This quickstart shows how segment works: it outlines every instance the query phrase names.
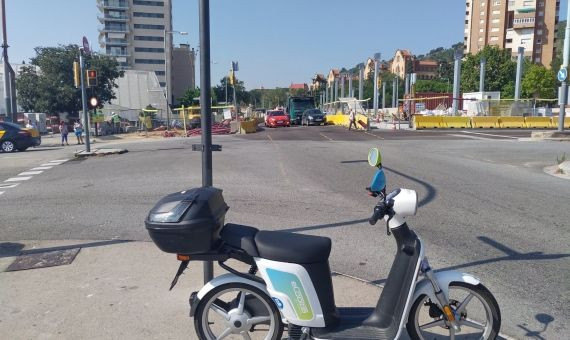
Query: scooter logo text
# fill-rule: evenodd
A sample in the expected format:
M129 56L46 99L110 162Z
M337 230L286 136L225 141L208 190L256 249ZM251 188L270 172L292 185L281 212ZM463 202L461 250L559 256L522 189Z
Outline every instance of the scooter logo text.
M308 309L305 303L305 300L304 300L301 288L298 287L296 282L295 281L291 281L291 285L295 294L300 309L302 313L308 313Z

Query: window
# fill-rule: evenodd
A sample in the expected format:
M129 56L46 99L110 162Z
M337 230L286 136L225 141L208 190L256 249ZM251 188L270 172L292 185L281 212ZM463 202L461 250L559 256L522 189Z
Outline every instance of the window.
M160 53L164 53L164 48L153 48L139 47L135 47L135 52L143 52Z
M105 24L105 30L118 31L122 32L126 32L126 25L125 23L107 22Z
M485 14L484 10L483 12L482 10L480 13L480 16L484 16Z
M469 20L465 20L465 24L468 24L469 22Z
M164 6L164 2L160 1L147 1L137 0L133 0L133 4L136 5L155 6L163 7Z
M544 2L539 2L538 5L538 7L544 7Z
M506 39L506 43L512 43L513 39L512 41L512 38L508 38L510 39Z
M492 23L494 24L498 24L500 21L500 19L492 19Z
M483 2L485 1L481 2L481 7L484 7L485 6L485 2Z
M147 41L164 41L164 39L163 37L153 36L134 36L134 40Z
M523 2L523 6L526 7L530 7L534 6L534 0L526 0L524 1Z
M164 76L165 75L165 71L154 71L156 75Z
M483 41L483 38L481 37L479 37L478 41Z
M149 29L164 30L165 26L164 25L160 25L142 24L134 24L134 28L143 29Z
M542 29L538 29L536 32L537 35L542 35L543 34L543 30Z
M500 0L496 0L494 1L493 2L493 6L497 6L501 4L501 1Z
M529 17L527 18L515 18L513 21L514 24L520 24L533 23L535 22L535 18L533 17Z
M498 37L496 36L492 36L490 39L490 41L498 41Z
M541 62L541 58L540 57L536 57L535 60L535 62L540 63Z
M467 11L465 12L466 16L469 16L469 11Z
M480 24L484 24L485 21L482 19L480 20Z
M491 32L498 32L499 30L499 28L497 27L492 27L491 30Z
M542 17L543 15L544 17L544 11L539 11L538 14L538 16Z
M537 39L536 42L536 44L541 44L542 43L541 39Z
M501 11L499 10L493 10L492 13L494 15L499 15Z
M135 63L144 64L165 64L165 60L159 59L135 59Z
M154 13L138 12L134 12L133 15L134 17L138 17L157 18L164 18L164 14L162 13Z
M161 87L165 87L166 86L166 82L159 82L159 83Z
M531 38L522 38L521 41L521 45L526 45L530 44Z

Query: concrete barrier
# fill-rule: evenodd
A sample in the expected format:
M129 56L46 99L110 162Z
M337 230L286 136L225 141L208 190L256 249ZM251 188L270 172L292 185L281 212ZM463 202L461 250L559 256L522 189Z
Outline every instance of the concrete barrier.
M349 117L349 115L341 114L336 114L334 115L326 115L326 124L343 126L348 127L350 122ZM358 129L365 129L366 125L368 121L368 117L364 115L360 114L357 114L356 117L357 124L356 124ZM362 122L364 126L361 126L363 125L358 122Z
M556 126L558 126L553 124L551 117L526 117L525 120L525 127L528 128L552 128Z
M414 123L414 127L417 129L430 128L440 128L445 127L443 121L443 117L439 116L425 116L415 115L413 119Z
M552 119L552 126L556 128L558 128L559 124L559 117L557 116L553 116ZM564 120L564 128L570 128L570 117L567 113Z
M470 128L471 126L471 119L468 117L441 117L443 118L442 123L442 127L449 128Z
M498 128L499 126L499 118L501 117L493 117L486 116L482 117L472 117L471 120L471 124L473 128Z
M240 134L255 133L257 130L257 123L255 120L252 120L248 121L240 121L239 132Z
M525 126L525 121L524 117L520 117L516 116L506 117L500 117L499 120L499 127L502 128L524 128Z

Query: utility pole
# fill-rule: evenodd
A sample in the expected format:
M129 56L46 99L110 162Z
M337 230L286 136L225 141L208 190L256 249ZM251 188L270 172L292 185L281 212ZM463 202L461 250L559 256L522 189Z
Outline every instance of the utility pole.
M352 80L353 74L351 73L349 73L348 76L349 95L349 97L353 97L354 96L353 89L353 78Z
M335 78L334 89L334 101L337 101L338 99L338 87L339 79L337 78Z
M485 57L481 57L480 64L480 77L479 92L483 93L485 90L485 81L486 63L486 59Z
M364 69L362 65L359 68L359 100L362 100L363 98L363 77Z
M518 49L517 66L516 75L515 92L514 96L515 102L516 104L520 100L521 82L522 71L523 63L524 51L524 47L520 46Z
M459 95L461 71L461 60L463 56L463 51L460 49L456 49L454 57L454 73L453 96L453 103L452 105L453 115L457 115L458 111L459 101Z
M379 116L378 115L378 87L379 65L379 61L381 58L381 54L377 52L374 56L374 89L373 108L375 117ZM367 130L370 130L370 118L368 114L368 119Z
M210 62L210 17L209 0L199 0L199 14L200 46L200 85L201 89L200 94L201 121L202 133L201 137L202 147L202 187L210 187L213 185L212 164L212 146L211 105L211 85ZM205 284L213 278L213 265L212 261L205 261L203 271Z
M384 81L382 84L382 109L385 109L385 104L386 88L386 84Z
M400 76L396 75L396 79L395 96L395 101L396 105L395 106L397 110L399 107L399 100L398 102L399 96L399 77Z
M563 63L559 72L558 77L562 82L561 85L561 91L558 93L561 93L559 100L560 108L558 126L558 131L564 131L565 109L567 102L567 93L568 89L567 82L567 70L569 62L570 52L570 25L567 23L570 23L570 4L567 7L567 19L566 24L564 45L563 58Z
M8 120L13 122L17 122L17 113L12 111L12 102L11 97L16 94L12 92L12 83L10 79L10 69L8 57L8 49L7 36L6 19L5 0L1 0L2 20L3 39L2 42L3 54L2 52L3 60L3 68L4 96L3 94L6 111L6 115Z
M393 78L392 87L392 108L396 107L396 78L399 76L395 75L397 76Z

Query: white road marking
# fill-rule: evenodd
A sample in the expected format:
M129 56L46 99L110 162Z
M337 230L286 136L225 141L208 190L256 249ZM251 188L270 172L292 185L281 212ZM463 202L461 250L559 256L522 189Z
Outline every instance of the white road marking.
M30 177L16 177L10 178L4 181L5 182L9 182L24 181L28 180L32 178L32 176L28 176Z
M0 188L4 189L13 188L19 185L19 183L0 183Z
M45 163L40 165L41 167L48 166L52 167L56 165L60 165L56 163Z
M0 191L0 195L4 194L4 191Z
M505 138L518 139L519 137L508 136L504 135L491 134L485 133L476 132L466 131L461 131L462 133L471 134L482 135L487 136L498 137Z
M27 176L40 174L44 171L27 171L23 172L17 175L20 176Z
M452 134L448 134L449 136L453 136L457 137L470 139L483 140L491 140L490 138L486 138L473 136L466 135Z
M69 161L69 159L64 159L60 160L53 160L49 162L56 163L61 163L59 164Z
M41 167L37 167L30 169L30 171L43 170L47 170L52 168L54 166L39 166Z

